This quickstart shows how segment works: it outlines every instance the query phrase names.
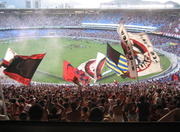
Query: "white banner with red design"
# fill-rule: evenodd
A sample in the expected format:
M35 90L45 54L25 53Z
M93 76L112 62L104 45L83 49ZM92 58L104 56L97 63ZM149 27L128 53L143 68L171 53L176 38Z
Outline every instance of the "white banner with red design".
M148 34L142 33L128 33L129 37L133 44L133 49L135 57L135 59L137 67L138 76L142 76L158 72L161 72L162 70L160 63L160 59L156 52L154 52L152 43L151 42L147 35Z

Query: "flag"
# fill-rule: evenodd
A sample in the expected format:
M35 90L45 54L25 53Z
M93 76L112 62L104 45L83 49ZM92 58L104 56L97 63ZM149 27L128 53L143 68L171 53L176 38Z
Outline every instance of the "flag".
M64 65L63 68L64 68L63 72L63 76L64 80L68 81L69 82L73 82L75 78L75 69L68 61L64 61Z
M84 71L80 70L76 68L75 71L75 75L79 82L81 82L81 84L85 86L89 84L91 79L89 79L91 78L87 76Z
M90 80L90 79L89 77L85 75L84 71L80 70L79 69L72 66L69 62L65 61L64 62L64 67L63 76L64 80L75 83L75 84L80 85L81 82L83 86L84 85L85 85L89 84Z
M17 55L16 51L15 53L11 48L8 48L6 52L5 57L4 57L2 62L2 66L7 67L11 62L15 55Z
M94 74L95 70L95 67L96 59L89 59L89 60L83 63L78 66L78 69L84 71L82 72L86 72L84 73L92 79L94 79L95 72Z
M106 63L107 67L113 70L119 75L121 75L127 72L128 70L127 60L124 55L120 53L114 49L108 44L107 45L107 50Z
M161 72L162 70L160 63L160 59L158 55L156 53L153 48L153 46L147 34L143 33L128 33L131 41L132 41L133 45L133 49L135 57L136 64L137 68L138 76L142 76L158 72Z
M126 30L122 24L121 23L117 29L118 34L119 33L121 40L121 45L123 49L125 54L125 58L127 59L128 67L128 73L127 73L129 77L134 79L137 78L137 71L136 67L135 58L133 50L132 43L129 38L128 34Z
M26 56L18 55L14 56L14 58L7 68L3 71L5 75L6 75L11 78L19 82L24 84L25 85L29 85L34 74L38 66L42 60L45 55L46 54L35 54L31 56Z
M94 70L95 75L94 73L95 82L96 81L102 78L102 77L101 73L104 66L106 60L106 56L103 54L99 52L97 54L95 66L95 72Z
M172 77L173 82L174 81L178 81L179 79L179 78L178 74L173 74Z
M76 68L73 67L68 61L64 61L63 68L63 76L64 80L69 81L67 82L72 82L78 85L80 85L79 82L78 78L76 77L75 72Z
M95 82L102 77L101 74L101 72L104 66L105 60L105 55L101 54L103 53L98 52L97 55L96 59L90 59L87 61L83 63L79 66L78 65L78 69L84 71L86 75L90 77L90 78L94 80L94 82Z

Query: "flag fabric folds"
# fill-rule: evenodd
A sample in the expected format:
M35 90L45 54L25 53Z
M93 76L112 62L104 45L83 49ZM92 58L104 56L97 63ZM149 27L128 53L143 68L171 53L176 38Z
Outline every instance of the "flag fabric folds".
M34 74L38 66L42 60L45 55L46 54L35 54L31 56L26 56L18 55L14 56L14 58L7 68L3 71L5 75L6 75L11 78L19 82L24 84L25 85L29 85Z
M96 60L94 59L89 59L89 60L81 64L77 67L78 69L84 71L86 75L90 77L92 79L94 79L94 74L95 76L94 70L95 72L95 66Z
M133 79L137 78L138 75L136 65L135 58L133 50L132 43L129 38L128 34L126 30L122 24L121 23L117 29L118 34L120 35L121 41L121 45L123 49L128 62L128 74L127 72L128 77L132 78Z
M95 82L102 77L101 72L104 66L105 62L105 55L99 52L98 51L96 59L90 59L87 61L83 63L79 66L78 65L78 69L84 71L86 75L90 77L90 78L94 80L94 82Z
M8 48L6 52L5 56L2 62L2 66L7 67L11 62L15 55L17 55L16 51L15 53L11 48Z
M133 52L134 50L135 59L137 67L138 76L142 76L158 72L161 72L162 70L160 63L160 59L158 55L156 53L153 48L153 46L147 34L143 33L128 33L131 41L133 42Z
M97 54L95 66L95 72L94 70L95 75L94 73L95 82L96 81L102 78L102 77L101 73L104 66L106 60L106 56L103 54L99 52Z
M78 80L78 81L82 83L82 85L86 86L87 85L90 83L90 77L87 76L84 71L80 70L76 68L75 71L75 75Z
M90 80L91 79L87 76L86 76L84 71L80 70L79 69L72 66L68 61L64 61L63 77L64 79L65 80L69 82L72 82L78 85L80 85L81 82L83 84L81 85L85 85L89 84Z
M107 50L106 63L107 67L113 70L119 75L125 74L128 70L128 67L127 60L124 55L120 53L114 49L108 44L107 45Z
M64 64L63 68L64 68L63 72L63 76L64 80L71 82L73 82L75 79L75 69L69 62L65 61L64 60Z

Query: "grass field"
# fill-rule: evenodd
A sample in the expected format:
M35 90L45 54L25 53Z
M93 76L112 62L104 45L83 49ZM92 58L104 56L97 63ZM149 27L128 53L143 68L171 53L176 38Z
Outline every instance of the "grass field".
M37 54L42 53L46 53L46 55L42 61L38 68L38 70L33 77L34 82L35 81L45 82L62 83L67 83L69 82L65 82L62 78L63 70L63 61L66 60L70 62L74 67L78 66L89 59L96 58L97 51L106 54L106 45L99 42L97 42L89 40L76 40L64 38L33 38L35 39L12 41L0 42L0 58L3 58L5 54L8 47L12 48L17 54L26 55ZM114 79L121 81L131 81L128 79L123 79L120 77L116 75L113 76L99 81L99 83L104 83L113 82ZM161 62L163 69L164 70L168 68L170 64L170 61L164 56L160 56ZM118 44L114 44L113 47L114 48L120 52L123 52L120 45ZM46 75L38 71L48 72L51 75ZM141 77L138 79L146 78L151 76L155 74L152 74L147 76ZM108 68L104 66L104 70L108 70Z

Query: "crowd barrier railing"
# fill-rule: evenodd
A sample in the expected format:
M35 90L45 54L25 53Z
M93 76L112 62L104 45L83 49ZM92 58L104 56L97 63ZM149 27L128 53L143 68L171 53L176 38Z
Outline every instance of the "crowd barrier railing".
M159 119L158 122L175 122L180 121L180 108L175 108L175 109L171 111Z

